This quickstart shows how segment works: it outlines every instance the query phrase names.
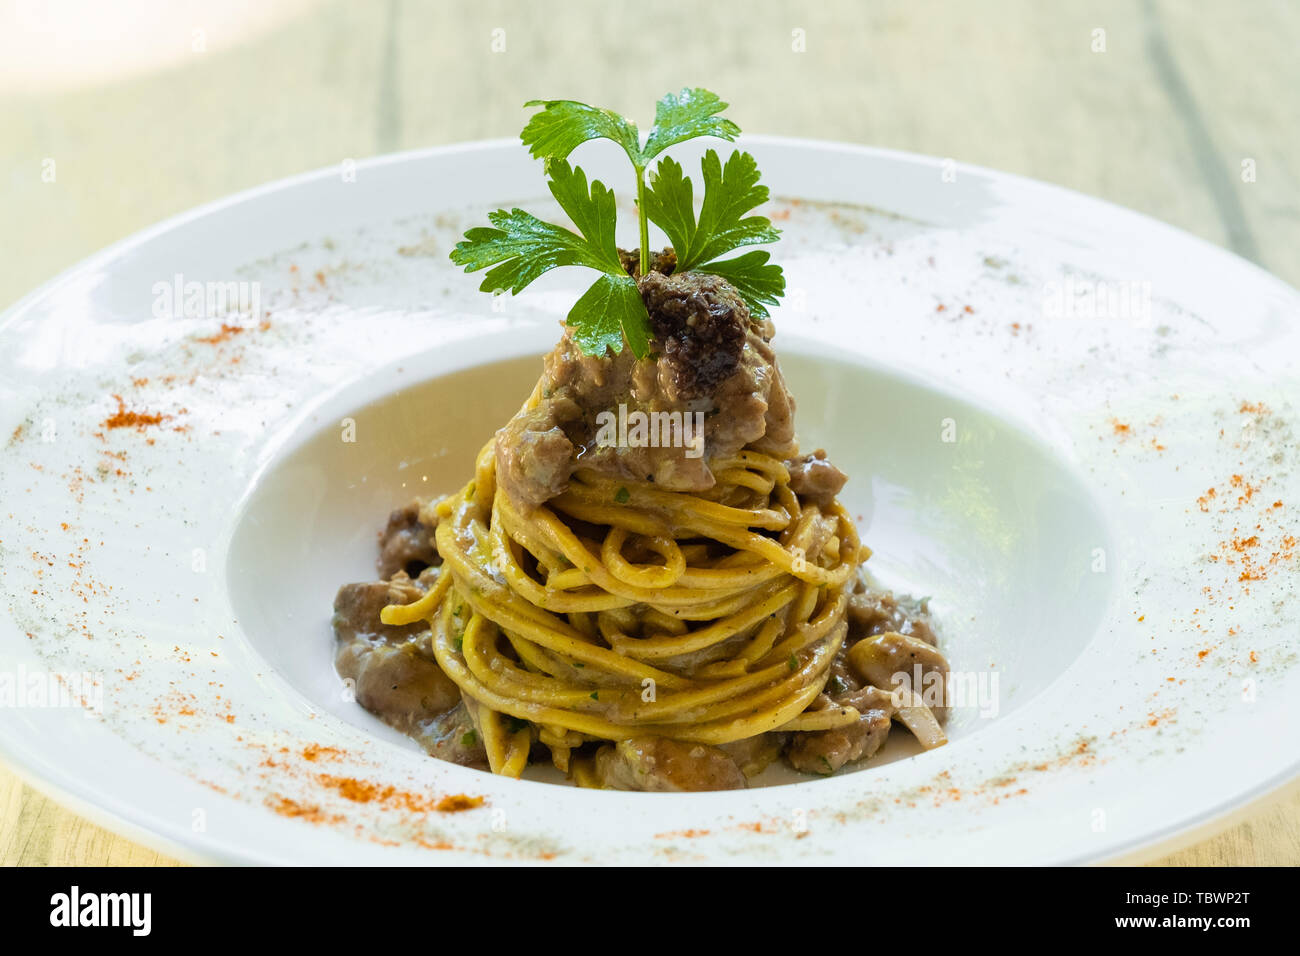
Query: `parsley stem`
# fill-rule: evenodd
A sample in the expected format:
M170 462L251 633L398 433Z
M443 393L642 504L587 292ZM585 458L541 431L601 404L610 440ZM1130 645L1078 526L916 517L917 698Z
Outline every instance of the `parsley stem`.
M650 267L650 259L648 247L648 218L645 206L645 166L636 166L637 184L637 201L640 235L639 268L641 276L648 274Z

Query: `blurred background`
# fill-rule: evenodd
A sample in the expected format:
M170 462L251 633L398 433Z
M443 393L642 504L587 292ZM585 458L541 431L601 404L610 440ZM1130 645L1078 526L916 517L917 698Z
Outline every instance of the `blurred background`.
M284 176L377 154L465 140L518 135L528 98L577 98L619 109L647 127L656 97L684 86L707 86L734 104L728 113L747 132L834 139L949 157L1057 183L1136 209L1215 242L1300 286L1300 56L1300 4L1293 0L1126 0L1122 2L775 0L680 2L441 0L0 0L0 308L110 242L198 204ZM69 815L0 769L0 863L166 861ZM1164 860L1177 863L1300 863L1300 799L1293 793L1224 834Z

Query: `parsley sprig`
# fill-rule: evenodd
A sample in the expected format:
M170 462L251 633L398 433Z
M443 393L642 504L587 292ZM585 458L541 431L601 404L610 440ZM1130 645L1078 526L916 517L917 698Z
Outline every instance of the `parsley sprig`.
M524 105L542 108L526 124L520 138L534 157L542 159L552 195L578 231L543 221L521 209L497 210L487 216L492 226L469 229L450 255L466 272L488 269L480 288L493 293L507 289L514 295L552 268L576 265L594 269L602 274L574 305L566 318L583 353L598 355L621 352L625 342L638 359L649 354L650 321L634 279L624 270L615 241L616 206L613 192L567 160L578 146L595 139L610 139L624 150L635 171L640 239L640 273L650 271L649 222L654 222L668 237L678 260L674 271L708 272L728 279L756 316L766 317L784 292L784 276L765 251L752 251L726 260L722 257L742 247L773 242L780 234L764 216L747 215L769 198L753 157L736 149L724 164L715 150L707 151L701 164L702 204L697 218L692 181L677 162L664 155L651 172L651 163L670 147L695 138L710 137L733 141L740 131L735 123L719 115L728 105L707 89L687 89L664 96L657 104L654 124L643 142L636 125L616 112L569 100L534 100Z

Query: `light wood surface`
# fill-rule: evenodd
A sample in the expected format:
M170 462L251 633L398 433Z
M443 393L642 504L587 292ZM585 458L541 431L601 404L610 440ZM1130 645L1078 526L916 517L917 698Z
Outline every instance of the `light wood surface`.
M1300 285L1300 125L1300 4L1286 0L1080 3L998 2L660 2L652 5L568 0L541 3L273 0L117 0L110 15L78 15L66 1L39 15L19 0L0 0L0 307L108 243L191 206L289 174L399 149L518 134L524 101L538 96L572 97L610 105L645 121L658 94L686 85L705 85L724 94L743 129L889 146L998 168L1061 184L1142 211L1231 249ZM167 864L175 861L80 819L0 768L0 864ZM1292 791L1221 834L1155 861L1175 865L1300 863L1300 794ZM55 182L42 182L46 160L54 160ZM1241 179L1245 160L1254 162L1255 182Z

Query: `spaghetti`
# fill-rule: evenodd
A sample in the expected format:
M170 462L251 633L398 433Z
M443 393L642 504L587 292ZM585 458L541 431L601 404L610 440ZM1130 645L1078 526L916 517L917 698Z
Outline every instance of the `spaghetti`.
M487 444L478 457L473 481L438 505L437 549L444 562L436 584L416 603L385 608L381 620L392 626L428 621L438 664L477 706L490 769L517 777L526 763L535 732L559 769L568 771L571 751L589 741L619 741L645 734L720 745L776 730L821 728L857 720L858 713L803 714L826 682L830 665L845 639L847 588L866 552L849 516L837 501L824 511L793 493L786 464L766 454L746 450L713 464L718 484L701 495L665 491L650 483L626 483L579 470L566 491L526 516L496 482L494 446Z

